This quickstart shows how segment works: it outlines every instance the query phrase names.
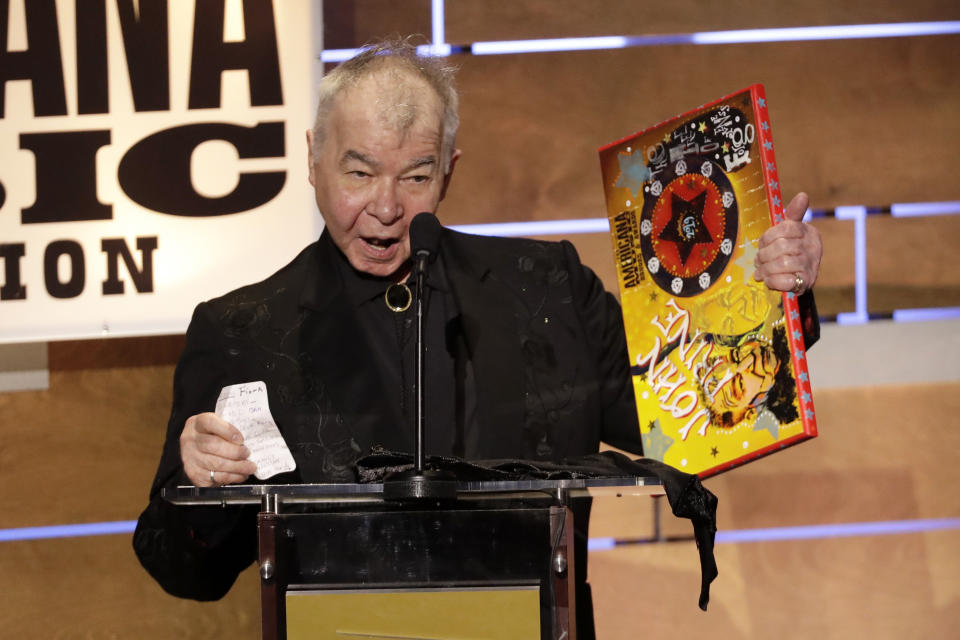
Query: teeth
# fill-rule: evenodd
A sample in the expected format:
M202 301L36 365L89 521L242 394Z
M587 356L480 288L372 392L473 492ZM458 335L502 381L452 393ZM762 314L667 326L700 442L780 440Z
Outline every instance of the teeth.
M370 238L366 240L370 244L382 248L387 247L394 243L394 239L388 239Z

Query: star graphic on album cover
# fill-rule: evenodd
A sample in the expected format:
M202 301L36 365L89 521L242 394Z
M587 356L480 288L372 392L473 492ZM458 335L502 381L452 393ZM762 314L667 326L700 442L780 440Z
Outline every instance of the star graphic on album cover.
M668 436L659 428L655 428L649 432L641 435L643 450L646 457L662 461L667 450L672 446L674 439ZM659 427L658 420L655 425Z
M771 437L775 440L777 440L779 433L779 421L773 413L767 409L763 409L759 413L755 421L753 428L753 432L762 431L766 431L770 433Z
M715 446L711 448L710 454L715 458L717 457L719 453L718 448Z
M643 184L651 178L650 170L644 163L643 151L638 149L629 154L618 154L618 160L621 172L614 186L626 188L630 191L634 198L638 197L643 188Z
M704 224L703 215L707 194L704 190L690 201L684 199L675 193L671 194L671 218L659 235L660 239L676 243L681 262L685 265L693 249L696 244L714 242Z

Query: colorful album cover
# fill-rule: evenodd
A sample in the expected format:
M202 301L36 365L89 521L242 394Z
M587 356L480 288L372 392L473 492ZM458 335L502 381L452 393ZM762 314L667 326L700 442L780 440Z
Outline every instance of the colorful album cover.
M767 107L762 85L756 85L599 149L599 153L645 455L701 477L709 476L817 435L796 295L772 291L752 278L758 241L765 230L783 218L783 203L775 161Z

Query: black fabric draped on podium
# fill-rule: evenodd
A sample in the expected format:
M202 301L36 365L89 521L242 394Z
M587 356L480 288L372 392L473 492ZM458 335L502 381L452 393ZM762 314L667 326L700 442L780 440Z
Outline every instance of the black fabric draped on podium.
M685 473L655 460L643 458L631 459L620 453L609 451L553 462L510 459L467 461L457 458L437 456L428 456L425 460L425 469L451 472L459 482L502 480L546 479L551 480L633 476L655 476L662 482L674 516L691 520L701 565L701 586L699 605L702 610L707 610L710 585L718 574L714 553L717 501L716 496L704 487L697 476ZM375 447L371 453L357 461L358 480L362 483L382 483L391 476L414 468L414 458L410 454L394 452Z

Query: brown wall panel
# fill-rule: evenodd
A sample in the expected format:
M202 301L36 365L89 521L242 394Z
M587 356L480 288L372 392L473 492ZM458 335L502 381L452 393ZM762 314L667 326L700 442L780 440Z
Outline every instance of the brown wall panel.
M874 638L879 639L948 637L960 621L956 583L954 579L952 597L939 598L931 582L937 559L931 553L932 543L960 545L960 532L928 534L720 545L716 552L721 575L713 585L709 610L704 614L695 607L699 579L693 542L625 547L592 554L590 571L596 610L598 637L602 640L689 638L739 639L743 638L824 639Z
M464 151L449 195L441 210L445 220L457 223L598 216L604 212L596 148L692 107L758 81L766 84L781 180L787 194L806 189L815 207L954 199L955 183L930 167L952 167L960 161L960 148L938 142L960 137L960 123L954 116L960 104L960 85L947 63L960 44L960 36L704 47L665 47L565 54L535 54L461 58L462 124L458 144Z
M780 638L855 638L943 637L960 622L960 531L718 545L717 554L720 575L713 588L709 613L700 613L694 604L700 578L693 541L625 546L591 553L590 578L594 591L599 637L605 640L633 639L641 628L645 637ZM960 498L942 488L955 486L960 476L952 459L960 444L955 424L960 384L943 384L816 392L815 401L821 434L818 438L706 481L720 499L719 528L725 530L922 518L960 517ZM597 500L591 536L649 536L652 518L625 500ZM667 535L689 535L689 525L665 517ZM625 533L616 533L620 521Z
M184 346L184 335L168 335L145 337L58 341L49 343L48 354L48 364L51 371L64 371L90 369L105 369L175 364Z
M900 219L876 216L868 218L867 235L868 305L871 311L885 311L897 308L960 306L960 215Z
M98 370L94 369L51 373L49 390L0 394L0 419L4 443L0 450L0 466L4 477L17 481L0 483L0 511L3 515L3 527L34 526L136 518L144 507L163 443L167 417L170 409L173 366L147 366Z
M587 2L580 0L516 0L509 2L491 2L487 0L450 0L446 3L447 37L448 42L467 43L477 41L588 36L665 34L717 30L892 22L904 22L958 19L960 10L955 3L942 0L927 0L905 3L896 0L837 2L823 2L773 3L760 0L734 0L722 3L699 0L680 0L672 2L641 2L630 0Z
M413 35L425 36L420 41L427 41L431 35L431 23L430 0L404 0L400 2L393 0L329 0L323 3L324 45L325 49L354 48L387 38L402 37Z
M0 543L0 616L4 621L0 637L23 639L98 638L132 638L153 640L231 638L252 640L259 637L259 578L255 569L244 572L228 595L222 601L206 603L177 599L165 593L140 566L132 550L129 535L112 535L95 537Z
M815 294L818 311L822 316L855 311L855 257L854 222L847 220L839 220L832 218L819 218L812 222L820 231L823 244L823 252L820 275L817 280Z

